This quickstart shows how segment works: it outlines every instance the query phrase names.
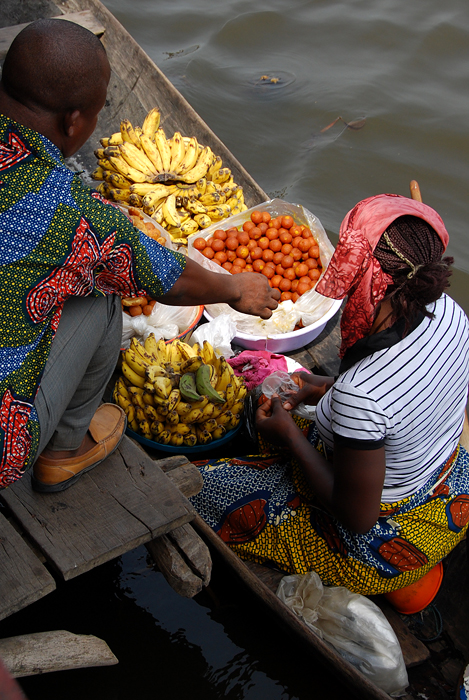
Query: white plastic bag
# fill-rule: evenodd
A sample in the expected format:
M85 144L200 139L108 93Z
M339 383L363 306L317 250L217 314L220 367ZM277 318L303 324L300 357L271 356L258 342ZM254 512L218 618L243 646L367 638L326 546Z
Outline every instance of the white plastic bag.
M280 582L276 595L291 609L321 638L328 642L349 662L359 670L378 687L394 697L403 696L408 683L408 677L400 646L396 636L386 618L379 608L366 597L352 592L343 587L324 587L318 575L314 571L304 575L285 576Z
M157 338L172 339L187 329L194 321L199 311L199 307L181 306L169 306L157 302L154 306L150 315L146 316L142 314L138 316L132 317L123 312L123 322L122 347L127 348L130 344L130 338L134 336L142 343L152 331Z
M336 301L320 295L313 289L304 294L295 304L290 301L281 302L269 320L265 320L235 311L226 304L213 304L206 307L209 314L214 318L223 313L230 315L236 325L238 331L251 335L268 337L293 331L296 324L301 320L305 326L315 322L324 316L331 308ZM194 248L193 243L196 238L201 237L208 239L214 231L220 228L226 229L228 220L230 225L239 226L250 219L250 213L256 209L261 209L270 213L272 217L280 215L291 215L296 222L308 226L319 245L321 262L324 271L329 263L334 250L320 221L309 211L301 205L286 202L279 199L274 199L259 204L241 213L216 223L204 230L197 232L188 238L188 256L206 268L222 274L231 274L208 259L199 251Z
M190 340L190 345L198 344L202 346L205 339L212 345L217 356L219 357L223 355L226 358L232 357L234 353L231 348L231 340L236 336L236 326L228 314L222 314L210 322L200 325L193 333Z

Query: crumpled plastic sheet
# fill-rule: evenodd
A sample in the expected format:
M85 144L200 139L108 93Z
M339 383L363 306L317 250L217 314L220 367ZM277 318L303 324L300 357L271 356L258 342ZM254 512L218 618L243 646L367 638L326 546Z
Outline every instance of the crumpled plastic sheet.
M317 573L311 572L304 575L294 575L282 577L276 594L291 610L297 614L310 629L334 647L338 653L360 671L377 686L392 696L397 697L404 695L409 681L399 641L386 618L379 608L368 598L359 594L353 593L344 587L324 587Z
M313 289L306 293L295 303L288 301L282 302L273 313L270 319L265 320L235 311L226 304L214 304L205 306L211 317L216 317L221 314L228 314L236 325L237 331L250 335L265 337L292 332L300 320L307 326L320 320L334 305L335 300L324 297ZM258 205L229 219L230 225L239 226L250 217L252 210L260 208L269 212L273 216L290 214L297 221L309 227L318 242L323 270L325 270L335 250L318 218L303 206L278 199L273 199ZM208 259L193 247L193 241L198 237L209 238L217 228L223 227L223 222L218 222L203 231L199 231L188 238L188 256L206 268L222 274L231 274Z
M202 346L204 340L207 340L212 346L218 358L223 355L226 359L232 357L234 353L231 347L231 340L236 336L236 326L228 314L222 314L208 323L201 324L192 334L189 344L193 345L197 343Z
M130 344L130 338L134 336L141 342L144 342L148 335L153 332L157 340L160 338L167 340L172 339L187 329L194 321L199 311L199 307L183 307L163 305L157 302L154 306L152 312L149 316L141 315L132 317L123 312L123 322L122 347L128 348Z

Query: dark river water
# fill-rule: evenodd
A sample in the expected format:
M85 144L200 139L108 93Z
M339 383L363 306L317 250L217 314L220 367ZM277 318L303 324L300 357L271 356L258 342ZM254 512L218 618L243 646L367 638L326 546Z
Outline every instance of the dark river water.
M424 201L439 211L450 233L449 254L456 258L451 294L469 311L469 256L467 228L469 168L469 12L467 0L412 2L402 0L259 0L255 3L244 0L106 0L104 2L269 195L303 204L319 218L335 244L343 215L361 199L384 191L408 195L410 179L419 181ZM121 662L116 666L23 679L22 686L30 699L55 698L98 700L172 698L271 700L334 700L349 694L302 650L216 561L213 585L193 601L178 597L158 573L149 568L144 547L67 584L32 607L4 622L2 636L28 631L60 628L104 638Z

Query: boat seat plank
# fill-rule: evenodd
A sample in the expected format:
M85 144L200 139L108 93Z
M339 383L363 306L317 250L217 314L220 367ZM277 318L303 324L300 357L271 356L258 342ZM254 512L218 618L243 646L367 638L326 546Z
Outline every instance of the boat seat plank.
M86 28L95 34L99 36L104 33L104 27L102 23L97 20L91 11L87 10L78 12L63 14L55 16L54 19L62 19L76 23ZM12 42L15 38L30 22L4 27L0 29L0 60L4 59L7 52Z
M5 618L55 590L56 586L53 578L21 536L5 517L0 513L0 547L1 553L0 580L0 620Z
M196 514L192 506L148 455L125 436L117 451L95 469L86 474L71 488L59 493L43 494L33 492L28 474L2 493L1 497L25 531L55 570L66 580L70 579L192 520Z

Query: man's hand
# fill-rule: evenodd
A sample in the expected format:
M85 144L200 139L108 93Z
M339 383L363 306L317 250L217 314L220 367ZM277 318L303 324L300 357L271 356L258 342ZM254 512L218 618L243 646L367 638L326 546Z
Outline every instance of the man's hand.
M229 303L232 308L243 313L260 316L263 320L271 317L273 310L277 308L280 297L280 291L277 289L272 289L269 285L266 277L258 273L247 272L232 276L239 287L239 296L237 300Z
M269 443L281 446L289 445L291 440L298 436L301 432L291 416L282 406L280 398L275 394L272 398L267 400L257 409L256 416L256 426L260 433Z
M221 303L226 303L238 311L268 319L272 315L272 311L277 308L280 297L280 290L270 288L266 277L258 273L242 273L235 275L212 272L208 270L187 257L185 269L171 289L162 297L157 300L162 303L170 305L191 306Z
M317 404L334 382L334 378L316 375L303 372L295 372L290 375L292 380L298 385L299 389L296 393L292 393L290 397L284 402L283 406L287 411L292 410L301 403L308 405L317 405Z

